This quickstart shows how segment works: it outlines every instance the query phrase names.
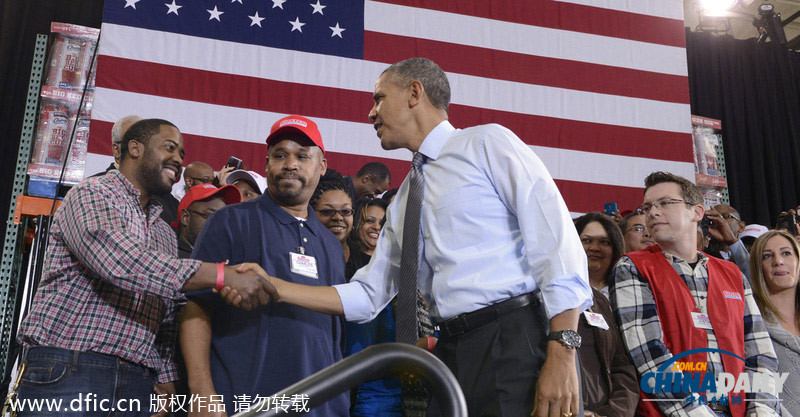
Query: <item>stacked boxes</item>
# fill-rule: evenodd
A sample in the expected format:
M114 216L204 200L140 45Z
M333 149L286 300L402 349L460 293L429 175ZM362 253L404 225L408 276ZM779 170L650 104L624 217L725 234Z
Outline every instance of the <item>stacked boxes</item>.
M28 170L30 178L29 187L29 194L51 197L55 194L55 186L59 179L64 162L68 160L63 182L69 184L75 184L83 178L88 144L94 74L92 60L95 55L99 30L81 26L54 22L51 26L51 42L46 79L41 91L40 109L35 138L34 148ZM81 106L81 97L86 86L86 92Z

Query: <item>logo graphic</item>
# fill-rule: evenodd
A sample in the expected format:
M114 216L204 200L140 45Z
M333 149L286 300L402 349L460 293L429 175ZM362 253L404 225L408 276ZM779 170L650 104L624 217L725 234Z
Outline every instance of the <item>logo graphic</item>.
M727 291L723 291L723 294L725 298L731 299L742 300L741 294L737 292Z
M282 127L286 125L298 125L303 127L307 127L307 123L305 121L297 119L289 119L282 121L278 127Z
M672 397L685 397L673 400L703 405L716 404L724 406L738 404L743 404L746 394L762 392L770 392L781 393L788 373L757 372L752 374L752 381L748 372L743 372L738 375L725 372L708 372L708 362L678 362L681 358L698 353L718 353L722 355L728 355L744 362L747 368L747 362L741 357L733 353L719 349L704 348L684 351L674 356L659 367L656 372L649 372L644 374L639 385L643 393L652 394L670 393ZM725 297L730 298L737 298L731 295L726 292ZM651 398L644 401L657 401Z

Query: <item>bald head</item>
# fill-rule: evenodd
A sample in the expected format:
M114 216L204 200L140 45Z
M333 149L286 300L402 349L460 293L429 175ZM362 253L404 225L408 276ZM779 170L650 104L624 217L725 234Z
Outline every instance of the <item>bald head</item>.
M128 115L116 121L113 126L111 132L112 152L116 163L120 163L120 154L121 156L120 144L122 141L125 133L127 132L128 128L136 122L142 120L142 117L135 115Z
M741 216L738 211L734 207L723 204L718 205L713 207L728 223L733 234L738 237L744 230L747 224L742 220Z
M195 185L208 184L212 182L214 178L214 169L209 165L200 161L196 161L188 164L184 172L184 180L185 184L184 188L187 190Z

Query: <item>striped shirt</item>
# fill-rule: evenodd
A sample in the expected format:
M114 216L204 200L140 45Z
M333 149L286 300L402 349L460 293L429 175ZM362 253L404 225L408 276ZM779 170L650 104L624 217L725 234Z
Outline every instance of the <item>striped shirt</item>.
M640 376L650 372L656 372L658 367L673 356L664 343L664 336L651 289L646 278L640 274L630 258L624 255L614 267L610 279L611 301L622 336ZM777 359L768 333L757 306L748 280L743 278L745 299L744 316L744 343L746 364L745 369L752 382L754 373L777 373ZM685 283L701 311L707 311L708 271L707 267L708 257L698 252L698 261L694 267L679 257L663 251L665 257ZM656 399L678 399L682 401L657 401L657 405L666 416L716 416L708 407L693 405L684 401L684 396L673 396L662 392L652 395ZM775 386L771 385L772 392L746 394L746 400L756 399L760 401L747 401L747 414L756 413L760 416L778 415L774 410L777 403L769 400L776 400ZM708 353L707 372L718 373L724 371L720 353ZM708 348L719 348L714 330L708 330Z
M104 176L85 180L71 190L53 217L42 278L30 310L19 329L18 340L27 347L38 345L113 355L156 371L159 383L177 380L173 353L177 336L176 307L185 300L181 288L186 280L198 270L201 261L177 258L177 242L174 234L160 216L161 206L152 199L144 212L139 202L140 191L118 171L113 170Z

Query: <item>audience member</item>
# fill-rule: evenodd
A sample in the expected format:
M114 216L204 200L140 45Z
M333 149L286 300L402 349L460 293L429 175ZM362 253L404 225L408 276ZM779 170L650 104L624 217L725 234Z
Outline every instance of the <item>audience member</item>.
M29 312L20 326L17 338L27 349L19 389L20 400L61 399L66 403L90 392L99 400L111 401L121 397L150 405L150 393L174 393L175 367L173 355L177 333L175 318L176 307L183 299L182 291L216 287L219 266L213 264L177 258L176 239L169 226L157 218L162 207L152 199L154 195L168 192L177 179L184 153L182 135L172 123L157 119L145 119L134 123L125 134L121 143L119 170L111 170L104 176L87 179L71 189L53 217L43 274ZM225 286L233 287L243 299L240 305L247 308L266 303L268 283L253 272L239 273L232 266L222 269ZM147 408L137 415L150 415Z
M655 244L651 237L646 225L645 217L636 210L634 211L624 216L624 217L619 226L623 234L625 245L624 252L628 252L642 249Z
M120 145L125 134L132 124L143 119L139 116L133 115L129 115L120 119L113 125L111 134L112 146L112 151L114 158L114 162L104 171L93 175L89 178L105 175L112 170L118 169L120 161L120 155L121 149ZM153 195L153 199L161 204L162 208L160 217L169 225L176 221L178 201L170 195L169 190L168 192Z
M574 222L588 259L589 284L593 287L593 306L581 315L578 325L578 332L581 337L582 343L579 350L585 416L632 416L638 403L639 391L635 370L620 337L607 297L608 291L608 278L613 265L622 254L624 246L621 231L613 219L603 213L595 212L578 217Z
M290 115L275 122L267 139L267 177L269 186L263 195L255 199L220 209L207 221L196 242L192 257L215 262L251 262L259 265L267 272L307 286L328 286L344 282L344 258L340 243L320 222L308 204L326 166L322 139L315 123L302 116ZM207 292L191 294L181 319L181 341L192 393L207 399L211 395L222 395L227 413L236 412L234 395L251 397L270 395L342 359L343 322L341 318L282 303L273 303L268 308L246 313L229 308L221 303L218 296ZM312 409L308 416L346 416L350 406L346 393Z
M778 359L778 373L788 373L780 397L784 410L783 415L800 416L800 288L798 281L800 246L792 235L784 231L773 230L765 233L755 241L750 261L752 286L755 300L763 316Z
M578 351L581 373L585 417L633 417L639 400L639 384L635 368L622 341L609 301L601 292L593 288L593 305L580 316L578 327L578 332L582 340L582 344Z
M576 331L579 313L591 304L591 288L588 284L586 258L564 202L544 165L524 142L507 129L494 123L457 131L448 121L449 83L439 65L421 57L395 63L382 73L375 85L374 105L369 115L384 149L406 148L415 153L411 172L400 188L398 202L393 205L370 263L358 271L350 282L333 288L300 285L269 277L278 286L275 299L332 314L344 314L348 320L363 323L373 320L396 295L397 342L412 343L420 337L413 327L415 298L406 291L416 284L422 289L441 330L434 352L460 381L471 415L523 416L531 414L535 416L583 416L575 351L580 344ZM434 400L430 412L435 416L438 410Z
M744 232L740 235L740 239L744 244L749 254L756 239L758 238L769 230L768 228L762 225L755 224L751 224L746 226Z
M409 384L402 390L400 378L394 377L361 383L356 390L355 400L351 408L351 416L397 416L424 415L426 399L410 393ZM384 222L388 203L382 199L365 197L356 201L355 222L349 241L351 256L346 266L346 275L348 282L357 270L368 264L375 249ZM393 310L394 302L390 302L378 315L374 320L364 324L346 323L346 355L352 355L373 344L395 342L395 320ZM423 334L417 342L417 346L427 348L436 341L427 339L435 334L427 306L421 294L418 294L417 320Z
M348 240L351 251L351 255L346 267L346 278L349 281L358 269L362 268L368 264L375 250L382 227L385 221L385 216L388 205L384 200L377 198L366 197L357 200L355 205L354 224L350 236Z
M730 206L726 205L718 205L706 212L709 223L708 232L711 238L706 248L706 253L712 256L728 260L736 264L742 273L749 278L750 271L749 264L749 255L743 243L739 239L739 235L744 229L745 223L740 220L740 216L736 210Z
M254 171L240 170L236 170L227 175L225 181L229 184L233 185L240 191L242 202L250 201L262 195L267 188L267 180L262 176Z
M697 227L704 214L703 199L697 186L684 178L669 173L654 172L645 179L644 201L639 210L646 218L648 229L658 245L628 253L619 260L611 274L611 301L624 341L640 376L657 370L663 363L679 353L698 348L719 349L733 353L746 360L746 364L733 356L713 352L688 355L682 361L707 363L707 370L712 373L727 372L735 378L746 372L752 382L757 371L763 378L772 378L777 368L776 357L747 280L733 263L704 255L697 250ZM774 379L763 386L764 392L750 394L740 403L732 401L729 406L714 402L707 405L685 401L686 393L666 393L657 388L652 396L659 401L640 401L637 413L646 416L722 415L741 416L746 414L775 415L776 397ZM653 388L656 382L651 378L647 384ZM643 393L643 399L651 398Z
M574 222L588 261L589 282L592 287L600 291L607 297L608 293L608 279L612 267L623 253L624 249L624 243L621 232L616 223L605 214L598 212L594 212L578 217Z
M385 164L378 162L371 162L364 165L357 173L354 177L346 176L344 179L350 191L353 202L360 198L367 197L373 198L381 194L391 186L391 174L388 168Z
M353 227L354 212L352 201L344 183L339 180L321 180L310 200L310 204L314 209L318 219L322 224L330 230L341 244L343 249L345 262L348 262L350 257L350 248L348 244L348 238ZM345 276L348 280L350 276Z
M189 258L192 252L194 244L206 220L218 210L226 205L239 203L241 199L238 188L228 185L218 188L210 184L202 184L191 187L180 203L178 210L180 217L178 228L178 258Z
M211 184L214 180L215 176L213 168L205 162L196 161L187 165L183 172L183 187L173 191L173 196L180 200L192 186L203 184Z
M120 145L127 130L132 124L143 119L139 116L135 115L128 115L116 121L112 127L111 134L111 149L114 160L105 171L93 175L90 177L100 176L105 174L112 170L119 168L120 156Z

